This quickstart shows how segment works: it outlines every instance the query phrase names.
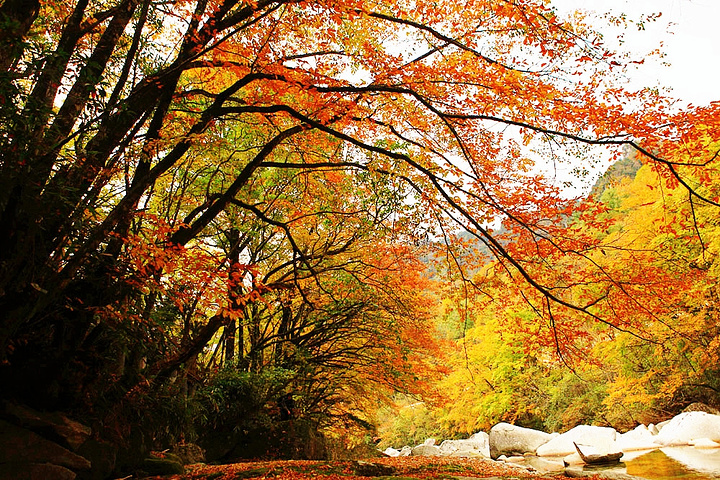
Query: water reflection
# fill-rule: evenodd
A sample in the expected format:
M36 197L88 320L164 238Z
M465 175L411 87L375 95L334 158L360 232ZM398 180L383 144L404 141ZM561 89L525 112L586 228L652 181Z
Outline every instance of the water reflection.
M666 455L666 453L660 450L656 450L640 456L632 460L626 462L627 474L650 479L675 479L679 478L696 479L706 478L698 475L698 473L688 469L684 464Z
M698 480L715 480L720 479L720 449L697 449L693 447L670 447L633 456L627 455L622 459L625 473L650 480L666 480L675 479ZM616 467L608 470L618 470Z
M665 448L661 450L669 457L696 471L702 472L709 475L709 478L720 478L720 450L716 448L710 449L701 449L689 447L677 447L673 448Z

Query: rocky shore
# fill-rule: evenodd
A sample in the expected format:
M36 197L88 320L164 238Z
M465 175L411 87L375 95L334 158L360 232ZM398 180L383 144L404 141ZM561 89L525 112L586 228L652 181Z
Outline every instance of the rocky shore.
M487 458L545 472L582 473L581 466L585 463L578 452L576 444L586 456L609 456L613 458L622 453L621 461L645 452L666 447L689 446L698 449L709 449L720 448L720 415L703 411L686 411L665 422L655 425L639 425L632 430L621 433L610 427L583 425L577 426L563 433L549 433L504 423L495 424L489 432L478 432L466 439L446 440L438 444L435 439L427 439L424 443L413 447L405 445L402 449L388 448L383 453L391 457L404 456L442 456Z

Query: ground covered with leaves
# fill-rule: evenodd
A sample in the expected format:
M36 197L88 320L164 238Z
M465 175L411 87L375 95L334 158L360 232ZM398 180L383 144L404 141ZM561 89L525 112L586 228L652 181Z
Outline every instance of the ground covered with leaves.
M461 480L477 478L528 479L561 479L566 477L556 475L546 476L514 466L482 459L429 457L376 458L371 461L279 461L248 462L222 465L207 465L201 464L189 466L186 474L154 478L169 478L175 480L222 480L263 479L269 478L281 480L300 479L346 480L372 478L390 480L453 479Z

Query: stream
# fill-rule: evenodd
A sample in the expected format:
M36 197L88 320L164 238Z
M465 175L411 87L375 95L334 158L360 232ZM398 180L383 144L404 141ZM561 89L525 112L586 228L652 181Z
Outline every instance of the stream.
M720 479L720 449L697 449L693 447L668 447L648 452L632 452L624 456L620 465L613 467L603 467L585 468L585 470L601 473L603 471L615 471L651 480L685 479L690 480L715 480Z

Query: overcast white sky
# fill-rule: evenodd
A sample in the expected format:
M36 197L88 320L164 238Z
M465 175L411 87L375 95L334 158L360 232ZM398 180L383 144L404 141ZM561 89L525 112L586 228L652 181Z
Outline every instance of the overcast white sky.
M697 105L703 105L720 99L720 0L550 0L561 12L578 9L599 12L626 13L629 18L636 19L645 14L661 12L662 16L656 22L646 25L646 30L638 32L636 28L625 32L626 45L636 52L649 51L664 41L666 57L643 65L633 72L634 86L668 86L673 88L673 95L687 102ZM612 30L601 28L602 22L596 26L605 33L606 42L610 45L616 35ZM661 62L671 63L669 67L661 66Z

